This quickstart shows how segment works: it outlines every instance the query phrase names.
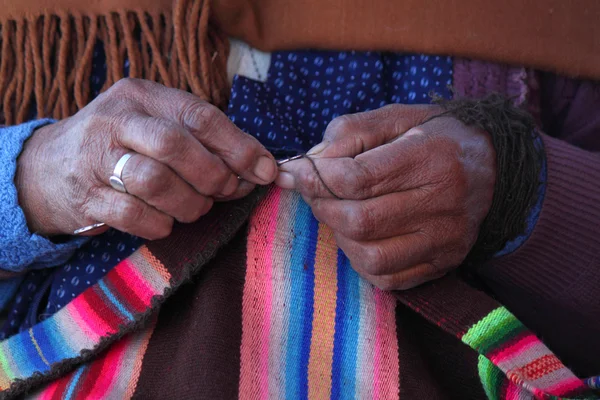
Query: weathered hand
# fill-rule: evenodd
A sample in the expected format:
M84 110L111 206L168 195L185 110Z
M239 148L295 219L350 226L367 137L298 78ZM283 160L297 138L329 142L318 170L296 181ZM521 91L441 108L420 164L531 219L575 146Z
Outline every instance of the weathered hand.
M298 190L311 207L316 218L333 228L337 242L359 274L380 288L388 290L407 289L443 275L462 262L476 240L480 226L491 205L495 181L495 153L489 135L482 131L468 127L452 117L442 116L420 124L442 110L436 106L414 106L392 105L373 111L340 117L329 124L323 142L309 153L314 163L303 159L286 164L275 182L282 187Z
M46 235L71 233L74 229L99 221L117 229L150 239L160 238L170 234L174 220L191 223L207 212L215 200L239 198L249 193L255 184L268 184L275 179L277 169L273 157L258 141L236 128L220 110L190 94L147 81L126 79L119 82L72 117L38 129L27 143L19 159L16 182L21 206L25 212L30 230ZM117 162L124 154L131 151L135 152L125 166L122 177L129 194L121 193L110 187L108 181Z

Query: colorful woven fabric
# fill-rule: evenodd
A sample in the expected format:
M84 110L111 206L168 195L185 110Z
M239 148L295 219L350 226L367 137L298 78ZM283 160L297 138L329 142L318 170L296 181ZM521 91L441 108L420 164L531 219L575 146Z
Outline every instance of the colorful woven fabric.
M120 263L95 285L86 291L50 318L0 343L0 390L7 390L16 379L23 380L31 378L36 374L49 373L52 365L80 357L83 351L97 348L102 339L119 333L122 326L136 324L143 314L147 312L154 296L163 294L172 276L157 259L151 255L146 247L143 247L127 259Z
M148 328L127 336L116 343L105 353L100 357L89 363L85 364L63 377L53 382L35 394L30 398L41 400L61 399L65 400L88 399L128 399L132 397L136 388L142 365L142 361L155 325L155 317Z
M380 291L359 277L336 245L331 230L317 221L310 210L297 193L273 189L257 209L251 219L248 237L248 260L242 312L243 329L241 351L240 397L252 399L277 398L380 398L391 399L398 398L399 370L395 315L395 300L392 294Z
M585 383L574 375L536 336L529 331L509 312L503 307L499 307L491 312L469 329L461 339L465 343L483 355L503 372L513 386L518 386L541 398L549 395L559 397L577 396L586 389ZM481 380L489 393L496 393L507 388L494 387L499 381Z

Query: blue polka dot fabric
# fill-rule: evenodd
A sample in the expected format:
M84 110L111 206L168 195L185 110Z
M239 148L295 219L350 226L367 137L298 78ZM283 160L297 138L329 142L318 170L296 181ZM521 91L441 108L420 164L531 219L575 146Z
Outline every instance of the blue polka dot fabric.
M273 53L267 80L264 84L239 76L234 79L229 108L229 114L232 121L246 132L255 136L268 148L275 152L287 149L290 154L306 151L320 142L326 126L331 120L340 115L372 110L393 103L417 104L429 103L431 90L445 97L452 95L448 87L452 80L452 61L451 57L365 52L290 51Z
M417 104L428 103L431 90L448 98L451 94L449 88L452 78L452 59L448 57L367 52L292 51L274 53L266 83L261 83L239 76L234 79L228 115L239 127L255 137L277 156L291 155L306 151L320 142L327 124L336 117L345 114L371 110L393 103ZM113 230L93 239L80 249L68 263L55 269L30 272L19 287L8 316L0 332L0 340L28 328L56 312L102 277L121 260L129 256L144 242L139 238ZM106 76L103 47L97 44L92 67L92 95L98 95ZM128 68L127 62L123 69L127 76Z
M85 290L94 284L116 265L134 252L137 248L143 244L143 239L111 229L105 233L94 238L80 249L76 253L64 266L49 270L42 270L30 272L19 288L10 311L0 333L0 340L16 333L27 329L58 311Z

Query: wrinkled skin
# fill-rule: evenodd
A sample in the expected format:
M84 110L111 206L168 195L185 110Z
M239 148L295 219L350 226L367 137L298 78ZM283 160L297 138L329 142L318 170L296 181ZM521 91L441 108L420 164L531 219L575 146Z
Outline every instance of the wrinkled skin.
M277 168L272 156L257 140L236 128L221 111L191 94L147 81L126 79L120 81L72 117L38 129L26 144L18 162L16 182L20 203L31 231L47 236L72 233L75 229L97 222L103 222L119 230L149 239L158 239L170 234L174 221L192 222L209 211L214 201L239 198L249 193L256 184L268 184L276 178ZM130 151L137 153L126 163L122 176L129 194L117 192L108 183L117 160Z
M439 106L417 106L391 105L378 110L340 117L331 122L327 129L322 143L309 152L321 177L317 176L313 165L305 158L284 165L275 183L284 188L298 190L319 220L332 228L339 246L349 258L354 269L367 280L385 290L407 289L442 276L462 262L476 241L480 226L491 206L495 181L495 153L488 133L469 127L449 116L435 118L423 124L428 118L441 112Z

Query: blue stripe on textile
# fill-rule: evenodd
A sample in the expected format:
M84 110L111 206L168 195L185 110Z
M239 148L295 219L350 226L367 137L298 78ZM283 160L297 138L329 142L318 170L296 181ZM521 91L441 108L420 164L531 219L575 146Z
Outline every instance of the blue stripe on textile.
M65 350L64 346L57 346L49 336L47 332L50 325L49 320L43 322L35 325L31 328L34 336L44 356L50 365L51 364L62 360L69 355ZM56 335L59 333L53 333L50 330L50 335Z
M314 288L314 261L316 245L316 230L318 230L318 223L314 218L309 207L304 201L300 200L296 209L294 227L294 238L292 246L291 271L290 283L291 282L289 315L289 332L286 356L286 393L285 398L307 399L308 379L307 373L312 324ZM293 333L301 332L299 337Z
M114 304L121 314L131 321L133 321L134 317L111 292L104 282L104 278L98 281L98 285L109 300Z
M336 310L332 380L332 399L356 399L355 391L356 383L356 366L360 310L359 275L353 270L347 257L339 249L337 262L338 288Z
M34 327L34 333L38 331L35 329L39 326L43 327L44 334L48 341L52 349L52 353L46 351L45 354L49 363L60 361L66 358L70 358L79 356L79 352L81 349L74 348L78 344L69 337L64 337L63 334L68 335L68 332L63 332L58 324L56 318L51 317ZM48 358L48 354L53 359L52 361Z
M343 265L343 253L338 249L337 266L337 289L336 300L335 323L334 343L332 367L332 380L331 399L342 399L342 392L345 387L343 380L343 358L344 336L346 334L345 319L346 311L347 275Z
M300 390L299 394L302 399L308 398L308 368L312 335L312 327L314 307L314 287L315 277L314 270L319 227L319 223L313 216L312 211L310 214L310 233L307 253L305 263L304 285L303 292L307 299L303 312L304 315L302 328L302 344L301 361Z
M82 366L76 371L69 384L65 395L64 400L71 400L74 390L83 372L86 368Z
M23 377L28 377L36 371L44 371L49 368L44 364L37 351L30 337L28 331L24 331L13 337L14 341L11 343L10 350L11 355L15 363L19 370L17 374Z

